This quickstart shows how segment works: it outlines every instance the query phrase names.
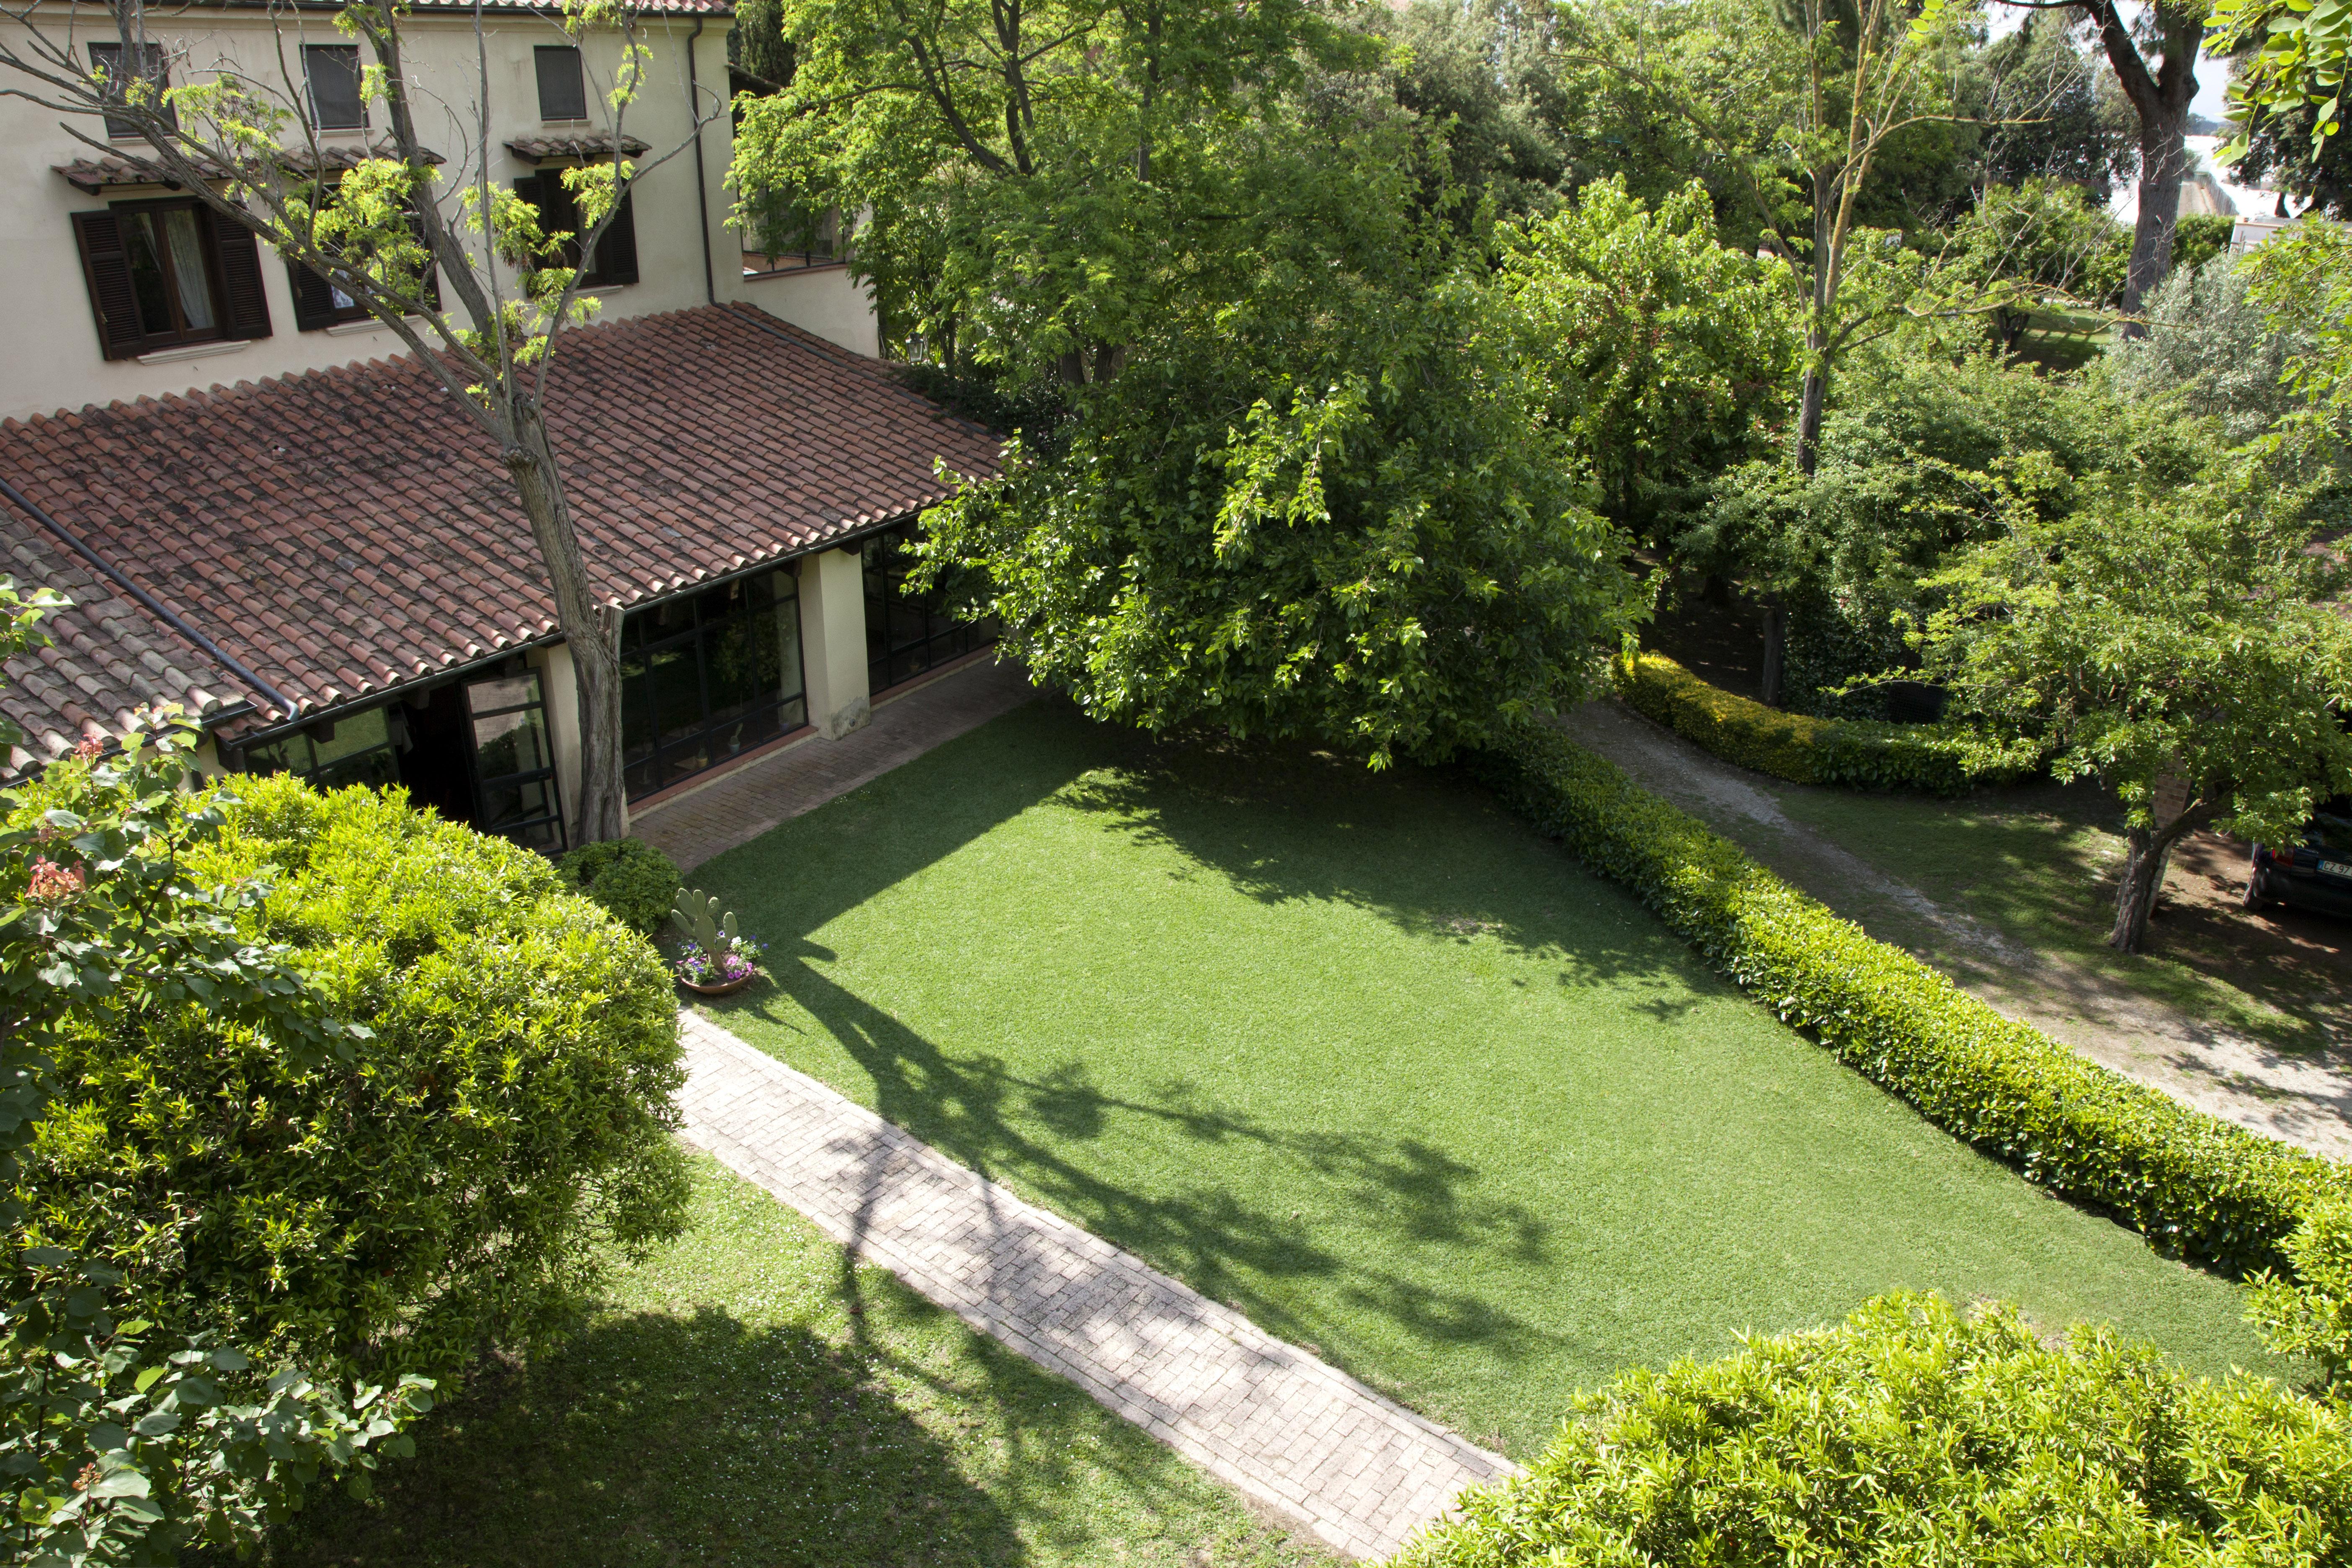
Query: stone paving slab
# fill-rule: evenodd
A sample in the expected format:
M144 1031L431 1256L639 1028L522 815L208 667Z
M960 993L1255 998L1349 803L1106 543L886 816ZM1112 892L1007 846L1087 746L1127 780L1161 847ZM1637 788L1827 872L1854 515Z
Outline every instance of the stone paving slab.
M1515 1466L1404 1408L1058 1215L1029 1204L857 1104L688 1010L680 1016L689 1079L681 1098L687 1140L796 1209L855 1253L883 1265L928 1299L1063 1377L1243 1493L1305 1524L1329 1545L1357 1557L1386 1557L1447 1509L1464 1488L1516 1473Z

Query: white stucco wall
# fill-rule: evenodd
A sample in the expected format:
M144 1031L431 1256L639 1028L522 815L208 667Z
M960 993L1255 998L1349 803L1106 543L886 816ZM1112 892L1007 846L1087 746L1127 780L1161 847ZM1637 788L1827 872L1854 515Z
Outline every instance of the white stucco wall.
M94 153L44 111L18 99L0 99L0 271L14 307L7 352L0 356L0 417L18 417L271 377L405 353L397 336L371 323L298 332L286 267L264 247L261 265L273 335L166 363L104 360L68 216L75 211L174 194L158 187L118 187L94 196L72 186L52 168ZM732 201L723 184L731 156L731 131L724 113L702 131L703 203L698 205L692 146L646 175L634 198L641 282L600 292L604 321L743 299L838 344L869 355L877 350L871 303L841 267L748 282L741 277L740 240L724 224ZM173 49L174 84L203 79L205 66L226 58L273 73L279 48L299 82L299 44L341 42L323 15L287 9L275 18L257 8L151 11L151 34ZM517 137L576 133L590 127L540 120L532 47L567 41L552 24L533 16L495 13L485 21L489 54L489 174L504 184L539 166L509 155L502 143ZM417 99L439 99L447 108L419 119L425 143L447 158L452 177L473 141L478 64L469 19L411 14L403 37ZM624 129L652 146L640 166L688 141L688 47L694 18L646 18L654 58ZM726 93L725 16L709 17L692 52L706 109ZM619 45L608 37L583 47L592 100L608 88ZM85 5L79 12L78 40L116 37L102 9ZM62 27L68 15L61 6L43 14ZM352 145L361 133L346 132L328 140ZM701 226L709 214L708 273Z
M826 739L835 739L866 723L871 717L861 551L855 547L824 551L800 558L798 584L803 630L803 650L811 724Z

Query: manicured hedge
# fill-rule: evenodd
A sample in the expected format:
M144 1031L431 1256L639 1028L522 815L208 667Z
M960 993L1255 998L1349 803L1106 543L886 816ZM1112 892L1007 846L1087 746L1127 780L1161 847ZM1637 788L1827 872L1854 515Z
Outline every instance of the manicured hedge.
M2018 1163L2032 1179L2065 1196L2108 1209L2159 1243L2237 1271L2281 1264L2283 1244L2317 1197L2351 1190L2342 1168L2204 1114L2095 1064L1961 991L1946 976L1864 932L1749 860L1741 850L1631 782L1620 770L1549 729L1534 729L1481 757L1479 769L1508 804L1602 873L1628 885L1708 958L1780 1016L1958 1136Z
M26 1161L18 1243L65 1247L121 1269L123 1300L175 1334L212 1331L263 1364L451 1376L492 1345L526 1346L564 1324L610 1255L677 1233L688 1193L673 1100L683 1080L674 992L656 953L587 900L566 892L540 856L360 787L321 795L291 778L236 779L224 832L187 858L189 894L246 878L268 886L263 935L294 947L330 1015L367 1028L347 1059L299 1067L272 1041L191 1004L135 1013L108 1005L77 1015L57 1055L62 1085Z
M1980 785L2011 781L2031 774L2039 760L2030 745L2003 744L1958 728L1823 719L1781 711L1714 687L1664 655L1643 652L1616 662L1618 693L1632 706L1722 759L1793 782L1875 789L1906 789L1952 796Z
M2184 1377L2152 1350L2081 1329L2064 1347L2045 1344L2009 1310L1967 1318L1934 1296L1874 1300L1836 1329L1749 1341L1721 1361L1631 1373L1591 1397L1525 1476L1462 1499L1459 1518L1438 1526L1396 1559L1397 1568L1610 1568L1631 1564L1748 1565L2028 1564L2326 1567L2344 1563L2352 1530L2352 1430L2343 1411L2246 1375L2218 1383Z

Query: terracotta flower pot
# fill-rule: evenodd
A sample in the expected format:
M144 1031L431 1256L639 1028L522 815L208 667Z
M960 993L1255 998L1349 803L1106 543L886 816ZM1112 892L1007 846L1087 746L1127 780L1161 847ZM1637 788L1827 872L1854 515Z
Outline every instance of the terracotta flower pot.
M696 994L706 996L725 996L742 990L760 977L760 972L755 969L737 978L714 984L702 984L677 976L677 984Z

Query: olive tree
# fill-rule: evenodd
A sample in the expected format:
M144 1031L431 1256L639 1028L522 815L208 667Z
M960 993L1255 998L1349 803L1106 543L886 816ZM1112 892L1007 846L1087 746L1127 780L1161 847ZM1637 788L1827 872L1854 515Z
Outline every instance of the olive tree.
M332 12L332 28L367 49L361 92L383 129L375 148L357 161L331 156L320 141L295 50L317 22L292 6L278 14L270 58L194 59L165 37L163 15L139 0L58 7L36 0L0 0L0 91L58 112L70 134L104 156L124 158L248 229L289 261L311 268L393 332L440 384L505 467L535 542L577 673L583 763L580 837L593 842L625 832L617 611L593 595L546 408L548 374L562 331L592 317L597 301L582 294L579 259L591 255L637 181L695 142L691 137L642 162L623 154L629 112L655 61L638 14L612 0L574 0L545 16L552 37L610 40L617 64L594 94L604 154L562 174L581 222L570 232L542 225L533 205L491 174L490 54L479 11L473 14L477 83L471 101L425 92L404 52L416 16L402 0L356 0ZM421 121L437 113L467 137L446 163L426 144ZM714 94L694 103L694 134L725 110ZM80 47L93 38L121 45L112 67L91 58Z

